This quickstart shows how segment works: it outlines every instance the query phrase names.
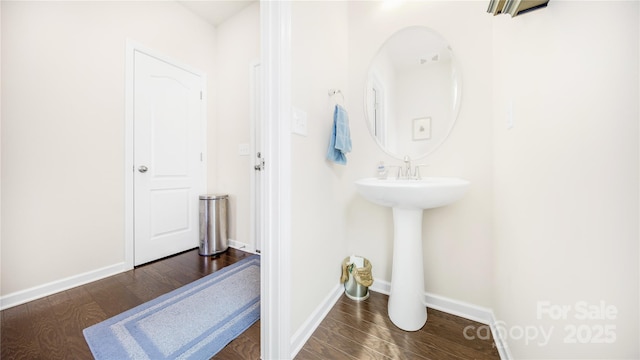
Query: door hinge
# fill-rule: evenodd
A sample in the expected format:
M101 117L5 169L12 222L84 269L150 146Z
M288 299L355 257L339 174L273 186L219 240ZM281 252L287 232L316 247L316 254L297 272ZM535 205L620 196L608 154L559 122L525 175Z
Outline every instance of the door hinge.
M202 163L203 159L203 154L201 151L200 156L200 160Z
M204 99L203 98L203 93L204 92L200 91L200 100Z
M262 156L261 152L257 152L257 154L258 164L254 166L254 170L260 171L264 170L265 166L265 160Z

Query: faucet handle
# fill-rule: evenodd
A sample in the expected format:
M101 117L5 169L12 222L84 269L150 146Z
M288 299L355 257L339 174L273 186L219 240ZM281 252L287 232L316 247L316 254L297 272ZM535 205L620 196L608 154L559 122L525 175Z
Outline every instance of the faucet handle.
M419 168L422 166L426 167L430 165L424 164L416 164L415 167L413 178L417 180L421 180L422 179L420 173Z

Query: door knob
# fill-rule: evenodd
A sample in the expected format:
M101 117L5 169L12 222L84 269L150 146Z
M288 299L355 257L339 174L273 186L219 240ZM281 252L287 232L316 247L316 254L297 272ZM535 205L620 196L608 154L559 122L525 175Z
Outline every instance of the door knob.
M148 168L146 166L142 165L138 168L138 170L140 173L144 173L148 171Z

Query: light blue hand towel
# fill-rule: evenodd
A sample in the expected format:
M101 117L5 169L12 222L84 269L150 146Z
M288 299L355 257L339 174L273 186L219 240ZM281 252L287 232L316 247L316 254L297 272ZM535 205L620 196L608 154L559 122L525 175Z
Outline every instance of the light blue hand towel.
M347 111L340 105L335 106L332 132L329 147L327 153L327 159L341 165L346 165L347 160L345 154L351 151L352 147Z

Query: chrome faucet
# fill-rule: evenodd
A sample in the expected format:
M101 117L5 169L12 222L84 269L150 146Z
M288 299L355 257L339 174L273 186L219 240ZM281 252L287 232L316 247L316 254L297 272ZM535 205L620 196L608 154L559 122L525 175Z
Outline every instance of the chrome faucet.
M406 179L407 180L420 180L422 179L419 168L422 166L429 166L425 164L415 164L415 170L412 170L411 160L409 156L404 156L403 161L405 165L392 165L388 167L398 168L396 176L396 180Z
M404 166L405 170L404 172L404 176L406 179L410 179L412 177L411 172L411 162L409 156L405 156L403 160L405 165Z

